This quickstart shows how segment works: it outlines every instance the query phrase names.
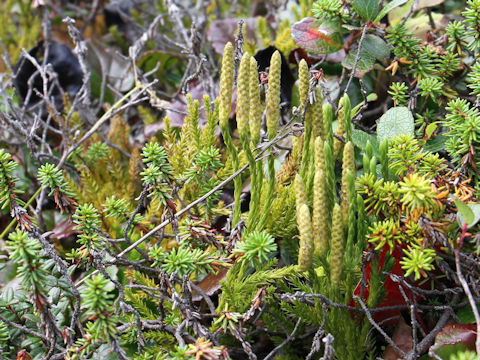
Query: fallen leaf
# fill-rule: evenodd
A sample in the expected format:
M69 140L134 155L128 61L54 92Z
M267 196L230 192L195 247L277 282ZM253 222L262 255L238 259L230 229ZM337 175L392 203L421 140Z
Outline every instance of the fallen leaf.
M207 296L211 296L215 294L219 290L221 286L220 281L225 279L228 269L224 268L217 273L219 274L210 274L205 277L197 286L201 288ZM193 289L192 297L193 301L200 301L204 298Z
M218 54L222 54L226 43L228 42L235 43L235 34L238 24L241 19L235 18L229 18L212 22L207 32L207 39ZM244 24L246 28L247 41L257 43L257 35L256 37L258 18L243 18Z
M79 232L75 230L74 229L76 225L70 220L72 219L67 219L63 221L54 226L54 228L49 232L48 237L49 238L61 240L66 239L75 234Z
M412 350L413 346L412 328L408 325L402 317L400 317L393 334L392 337L393 342L402 350L406 353ZM402 359L402 356L390 345L388 345L385 351L383 358L385 360L395 360Z

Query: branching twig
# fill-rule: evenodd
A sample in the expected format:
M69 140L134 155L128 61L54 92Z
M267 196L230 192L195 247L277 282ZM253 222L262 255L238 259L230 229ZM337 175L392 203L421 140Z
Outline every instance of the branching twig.
M363 27L362 33L358 44L357 53L356 55L354 64L352 68L350 76L344 91L344 94L347 94L349 88L354 76L360 59L361 53L362 48L368 26L366 23Z
M290 334L287 334L287 338L280 344L271 351L264 359L265 360L273 359L273 358L278 351L283 348L286 344L294 339L294 336L297 331L299 326L301 322L301 318L299 318L296 323L294 328Z
M457 276L468 299L473 312L475 318L477 331L476 332L476 342L475 342L477 354L480 354L480 315L474 299L467 282L461 271L460 258L460 250L462 247L465 236L466 230L468 225L469 224L465 223L462 229L461 234L457 242L457 247L455 251L455 260Z

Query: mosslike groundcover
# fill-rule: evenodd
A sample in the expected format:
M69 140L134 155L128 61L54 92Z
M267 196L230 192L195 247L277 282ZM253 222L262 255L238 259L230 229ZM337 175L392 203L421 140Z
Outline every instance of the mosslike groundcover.
M0 329L0 359L132 359L136 360L179 359L321 359L325 360L394 359L480 360L480 238L479 234L480 127L480 0L404 0L199 1L5 1L0 3Z

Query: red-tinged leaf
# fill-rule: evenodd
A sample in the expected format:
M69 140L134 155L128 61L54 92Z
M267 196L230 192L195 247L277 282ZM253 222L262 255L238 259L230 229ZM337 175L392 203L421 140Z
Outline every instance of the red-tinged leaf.
M221 286L220 281L225 279L228 269L225 268L221 270L216 274L210 274L205 277L197 286L202 289L204 293L208 296L212 296L215 292L219 290ZM193 290L193 301L201 301L203 298L199 293Z
M168 207L172 210L174 214L178 211L177 210L175 202L170 199L167 198L166 200Z
M211 23L207 33L207 39L218 54L223 54L224 47L227 42L235 43L235 32L238 26L239 20L238 18L228 18L226 19L218 20ZM244 25L246 29L247 41L257 43L257 28L258 18L244 18Z
M385 279L384 286L386 290L386 296L377 308L394 306L407 305L399 288L400 284L392 280L391 276ZM392 326L397 324L402 309L397 310L392 310L375 312L373 315L374 320L378 323L382 323L382 326ZM401 247L396 246L390 255L396 260L389 273L403 277L403 271L399 262L402 258L403 255ZM366 281L367 285L363 295L363 299L366 303L369 295L369 285L371 274L371 263L367 263L366 268ZM378 268L382 270L386 261L387 255L390 251L388 245L382 249L378 263ZM403 287L403 289L408 298L413 299L414 294L407 288ZM354 295L360 296L361 290L361 284L359 283L354 291ZM356 306L356 302L352 299L349 304L352 306ZM419 323L423 326L423 322L418 318Z
M475 350L476 332L476 324L460 324L446 324L436 336L434 345L429 349L443 359L449 359L450 356L460 351L469 350Z
M321 54L328 54L341 50L344 44L343 38L339 31L337 26L334 23L325 21L321 21L311 17L307 17L292 25L291 30L292 38L298 46L309 52Z
M76 225L70 220L72 219L67 219L59 223L49 232L48 237L51 238L61 240L69 238L69 237L78 232L74 229Z
M32 358L30 354L24 349L17 354L16 360L31 360Z
M316 63L312 58L310 58L308 54L304 49L300 48L296 48L290 52L289 58L289 62L293 64L298 64L303 58L306 62L310 66Z
M62 338L64 342L64 344L68 344L70 342L71 336L70 332L66 329L68 328L64 328L62 331Z

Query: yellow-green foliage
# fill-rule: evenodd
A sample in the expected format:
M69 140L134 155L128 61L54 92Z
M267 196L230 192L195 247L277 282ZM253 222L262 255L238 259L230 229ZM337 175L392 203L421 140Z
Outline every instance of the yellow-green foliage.
M296 204L295 206L296 199L293 181L291 184L284 186L279 186L277 190L276 198L273 200L265 228L268 233L277 238L289 239L297 233L297 228L295 219L296 209Z
M199 104L198 100L192 101L191 95L187 93L187 115L184 120L184 123L182 127L181 136L185 136L187 141L189 150L187 154L184 154L185 159L187 166L191 163L193 159L203 147L201 139L201 131L199 125L199 121L200 113Z
M151 295L139 289L125 288L125 300L136 309L143 318L149 320L155 320L159 318L158 305L153 299ZM143 333L146 339L155 341L159 345L164 346L176 344L176 339L171 335L166 332L158 330L144 330ZM128 271L127 275L135 285L151 288L157 288L156 282L151 278L144 274L137 271ZM168 310L170 318L177 317L180 321L181 317L179 310L178 309L174 309L171 303L167 301L163 301L162 304L164 308ZM132 339L134 344L136 339Z
M287 19L280 23L277 30L277 34L274 45L278 49L287 57L293 49L297 48L297 46L293 39L291 35L290 27L290 23Z
M292 4L291 9L292 12L295 16L295 20L297 21L303 18L312 16L312 12L311 11L313 4L314 0L299 0L299 4Z
M203 100L205 111L206 120L207 120L206 124L202 131L201 138L202 136L202 145L206 148L212 146L217 142L216 129L218 125L218 116L219 104L218 100L213 103L213 109L209 95L204 95Z
M17 62L23 48L28 50L36 44L40 37L42 29L41 26L41 16L36 15L37 10L32 9L32 0L8 0L0 2L0 40L5 44L12 63ZM0 72L4 70L2 60L0 60Z
M112 118L111 128L107 136L107 140L123 149L127 153L132 154L129 160L119 150L106 146L98 137L94 136L87 142L74 154L72 159L79 172L79 177L69 177L68 181L77 200L80 204L91 203L98 209L102 209L106 200L114 194L116 198L126 200L129 211L133 211L136 206L135 199L140 190L140 183L138 179L140 155L139 150L131 147L128 141L129 127L120 116ZM116 219L103 216L102 221L107 231L112 233L112 236L123 235ZM93 148L100 148L99 156L90 158Z
M137 177L139 172L139 168L141 160L140 151L135 146L131 153L131 157L129 161L128 173L129 177L129 182L127 190L128 196L130 198L134 197L136 189L139 188L139 182L137 181Z
M158 120L155 114L154 114L152 110L147 107L144 106L140 106L137 108L139 113L143 120L144 125L148 125L154 123Z
M253 299L259 288L266 285L286 278L297 274L299 270L294 266L289 266L275 269L271 269L277 264L274 258L264 266L259 268L251 274L247 275L248 265L246 262L241 262L234 265L228 272L225 280L221 281L222 287L222 294L217 309L223 310L227 304L229 310L242 313L246 311L251 304L251 300Z
M271 43L271 33L267 22L265 18L261 16L257 17L258 20L257 25L257 29L259 37L262 39L262 44L264 48L269 46Z

